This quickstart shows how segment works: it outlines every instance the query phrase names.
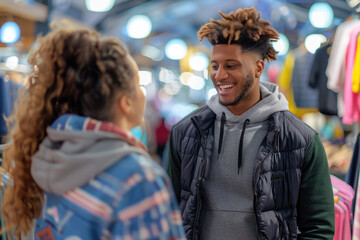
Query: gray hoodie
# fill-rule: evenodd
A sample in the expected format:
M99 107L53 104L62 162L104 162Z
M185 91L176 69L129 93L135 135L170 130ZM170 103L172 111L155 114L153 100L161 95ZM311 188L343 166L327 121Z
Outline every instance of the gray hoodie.
M288 103L283 94L278 91L277 85L269 83L261 82L260 84L261 100L245 112L239 116L235 115L224 106L219 103L218 95L214 96L206 103L216 115L214 134L215 140L212 159L209 170L206 174L207 180L204 189L204 196L205 202L202 216L201 231L201 239L211 240L212 239L257 239L257 232L255 215L253 209L253 174L255 166L255 160L259 147L267 132L268 118L271 114L280 111L288 110Z
M38 151L32 156L31 174L36 183L46 192L57 194L62 194L75 188L83 186L98 174L110 166L123 157L131 153L138 153L150 157L146 152L136 147L130 145L115 134L109 132L85 131L59 131L48 127L47 132L48 135L41 144Z

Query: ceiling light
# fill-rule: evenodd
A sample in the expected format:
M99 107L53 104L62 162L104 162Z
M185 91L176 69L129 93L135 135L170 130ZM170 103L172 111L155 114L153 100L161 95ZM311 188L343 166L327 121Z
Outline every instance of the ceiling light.
M160 61L164 57L163 53L157 48L153 46L147 45L143 47L141 51L141 54L147 57L153 59L151 60Z
M5 22L0 29L0 41L4 43L9 44L17 42L19 40L21 33L21 32L20 28L18 24L14 22Z
M214 88L212 88L208 90L207 94L207 98L208 100L213 96L217 94L217 90Z
M185 72L181 73L179 78L181 83L184 85L189 85L189 80L193 75L192 73L188 72Z
M187 46L185 42L181 39L173 39L169 41L168 41L165 47L165 52L166 56L170 59L177 60L181 59L185 57L187 53Z
M13 56L9 57L6 59L5 66L11 69L16 69L16 68L18 65L19 60L17 56Z
M89 11L96 12L105 12L110 10L114 6L115 0L85 0L86 7Z
M140 82L140 86L141 85L145 86L151 83L152 81L152 72L148 71L139 71Z
M146 38L150 33L152 29L152 25L151 21L148 16L142 15L135 15L130 18L129 19L126 25L126 29L128 36L132 38L139 39Z
M316 51L321 45L323 43L327 41L327 39L324 35L320 34L309 34L305 39L305 47L310 53L314 54Z
M188 84L190 88L196 90L200 90L204 88L205 86L205 82L203 78L198 76L193 75L193 76L190 77L189 82Z
M333 10L329 4L324 2L320 2L322 3L316 3L312 5L309 11L309 18L310 22L314 27L319 28L326 28L330 26L331 26L332 22L333 22L334 16Z
M272 42L272 44L275 50L278 51L278 55L286 55L288 53L289 47L289 43L288 39L285 35L280 33L279 35L279 39L275 42Z
M201 71L207 68L209 64L209 60L206 54L205 54L201 52L197 52L191 56L189 60L189 64L190 68L196 71Z

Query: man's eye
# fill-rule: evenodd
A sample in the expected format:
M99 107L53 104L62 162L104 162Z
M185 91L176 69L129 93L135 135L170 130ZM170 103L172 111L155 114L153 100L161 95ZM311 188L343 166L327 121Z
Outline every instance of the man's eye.
M231 69L232 68L236 67L234 66L236 65L227 65L226 67Z
M218 69L218 66L213 65L212 68L213 69L215 70Z

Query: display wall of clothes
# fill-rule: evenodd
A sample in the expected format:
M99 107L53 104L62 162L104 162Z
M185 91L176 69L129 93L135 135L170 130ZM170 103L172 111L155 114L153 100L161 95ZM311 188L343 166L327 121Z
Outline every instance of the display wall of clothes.
M357 19L353 19L340 24L336 30L330 53L328 64L326 70L326 74L328 78L328 88L336 92L337 92L338 102L337 100L338 108L338 114L342 119L343 123L350 125L360 121L360 97L359 93L360 87L360 50L358 41L360 32L360 21ZM356 62L356 55L359 58Z

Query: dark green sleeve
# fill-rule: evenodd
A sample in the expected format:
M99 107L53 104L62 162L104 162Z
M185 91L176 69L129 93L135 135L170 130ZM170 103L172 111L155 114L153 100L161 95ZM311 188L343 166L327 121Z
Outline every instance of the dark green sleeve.
M172 128L169 138L168 142L169 148L167 171L172 183L176 198L178 202L179 204L180 202L181 183L180 185L181 178L181 160L177 150L176 142L174 130Z
M325 151L318 134L316 134L306 154L304 166L302 170L301 184L300 189L298 203L298 227L301 233L299 234L298 239L327 239L332 240L334 235L335 228L335 224L334 201L329 169Z

